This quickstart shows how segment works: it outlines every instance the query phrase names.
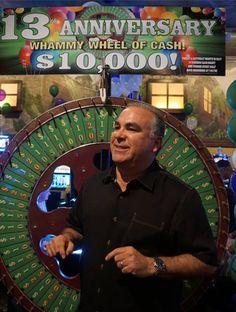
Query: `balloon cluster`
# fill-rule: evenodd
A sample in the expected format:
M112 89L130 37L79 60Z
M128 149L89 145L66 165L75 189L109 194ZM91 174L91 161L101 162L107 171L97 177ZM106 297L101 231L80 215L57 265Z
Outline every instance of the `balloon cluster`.
M236 112L236 81L235 79L230 85L227 90L226 97L227 103L230 108L235 112ZM231 141L235 144L236 144L236 113L230 118L230 120L228 121L227 130L227 134Z
M225 8L212 8L208 7L201 9L203 8L197 7L191 7L191 11L194 13L201 13L206 16L211 14L214 18L218 19L221 24L225 23L226 17L226 12Z
M183 15L183 9L178 7L172 7L156 6L154 7L148 6L138 10L136 7L130 8L136 17L140 17L142 19L150 19L155 20L166 19L170 20L170 24L174 22L174 20L179 19L181 22L184 29L185 25L185 20L189 20L192 18L187 15ZM156 36L155 39L157 41L162 41L164 39L175 42L183 42L185 49L180 52L178 51L174 51L178 54L178 64L176 63L177 66L179 66L182 58L182 63L185 68L189 67L193 59L198 56L198 52L195 48L190 45L190 36L174 36L168 35L164 37L162 36ZM211 12L209 7L207 10L203 11L199 8L192 8L192 12L197 13L201 13L205 15L212 13L212 9ZM159 52L166 54L173 52L164 49Z
M50 17L50 26L51 34L59 32L65 20L70 20L68 21L73 22L76 18L76 14L85 9L83 8L94 6L100 6L100 4L96 2L90 1L85 3L81 6L65 7L52 7L48 8L48 12L47 12Z
M50 21L49 26L50 32L49 36L44 40L48 41L55 41L59 40L59 33L65 20L72 22L76 19L76 14L81 11L90 6L101 5L95 2L87 2L82 5L84 6L62 7L36 8L31 8L31 12L48 14ZM37 70L37 60L38 56L43 54L44 50L32 50L30 46L29 42L26 42L24 46L20 49L18 54L19 60L22 66L27 70L27 67L31 65L33 70ZM57 57L58 53L53 50L48 50L46 53L52 55L54 59ZM24 9L20 8L16 8L15 13L20 14L24 13ZM9 8L7 12L5 8L4 12L8 14L13 14L14 10Z
M3 103L4 104L0 103L1 111L3 115L6 115L11 109L11 105L7 102ZM6 94L5 90L1 89L0 90L0 102L3 102L6 98L7 94Z
M54 85L51 85L49 88L49 92L53 98L52 102L53 106L57 106L62 104L65 103L65 100L61 98L56 98L57 94L58 96L59 90L58 86Z

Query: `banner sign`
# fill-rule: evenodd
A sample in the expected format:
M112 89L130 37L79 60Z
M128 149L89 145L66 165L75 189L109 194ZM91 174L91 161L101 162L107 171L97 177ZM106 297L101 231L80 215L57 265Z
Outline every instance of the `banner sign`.
M0 75L33 74L95 74L100 73L104 64L109 65L111 73L170 75L225 75L225 10L221 8L148 7L128 7L102 6L98 5L88 6L84 5L80 7L64 7L3 9L0 20Z

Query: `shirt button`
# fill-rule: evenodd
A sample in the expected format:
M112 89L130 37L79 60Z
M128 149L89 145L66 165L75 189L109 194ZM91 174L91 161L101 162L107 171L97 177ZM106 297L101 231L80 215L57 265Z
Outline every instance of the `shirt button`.
M124 197L125 196L121 195L120 194L119 199L123 199Z
M104 264L101 264L100 267L101 270L103 270L104 266Z
M118 219L116 216L114 217L113 218L113 222L115 222L116 223Z
M98 295L100 293L101 289L99 287L97 290Z
M111 243L111 241L109 239L107 242L108 247Z

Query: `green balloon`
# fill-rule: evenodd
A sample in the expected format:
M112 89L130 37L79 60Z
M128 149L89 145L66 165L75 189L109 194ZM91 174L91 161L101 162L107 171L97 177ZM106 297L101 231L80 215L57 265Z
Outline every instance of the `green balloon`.
M236 110L236 80L234 81L233 81L230 85L227 90L226 97L228 105L231 109Z
M183 13L183 8L181 7L168 7L168 12L172 12L176 14L177 17L180 17Z
M3 115L8 113L8 111L9 113L11 109L11 105L8 103L4 103L2 107L2 113Z
M230 140L235 144L236 144L236 114L234 115L230 118L230 119L228 123L227 132L227 134Z
M184 112L186 115L190 115L193 111L193 105L190 103L186 103L188 104L185 104L184 108Z
M42 13L46 15L47 13L48 15L48 9L47 8L35 7L36 8L31 8L31 13Z
M49 89L50 94L54 97L56 97L58 95L59 89L56 85L51 85Z

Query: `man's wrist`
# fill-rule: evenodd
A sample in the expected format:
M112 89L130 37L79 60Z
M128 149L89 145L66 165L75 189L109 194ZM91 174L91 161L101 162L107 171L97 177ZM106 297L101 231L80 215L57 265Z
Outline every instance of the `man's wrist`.
M153 258L153 262L154 274L152 275L156 276L163 273L167 272L166 264L165 263L163 259L159 257L155 257Z
M63 232L61 235L68 241L72 241L73 239L73 238L70 232Z

